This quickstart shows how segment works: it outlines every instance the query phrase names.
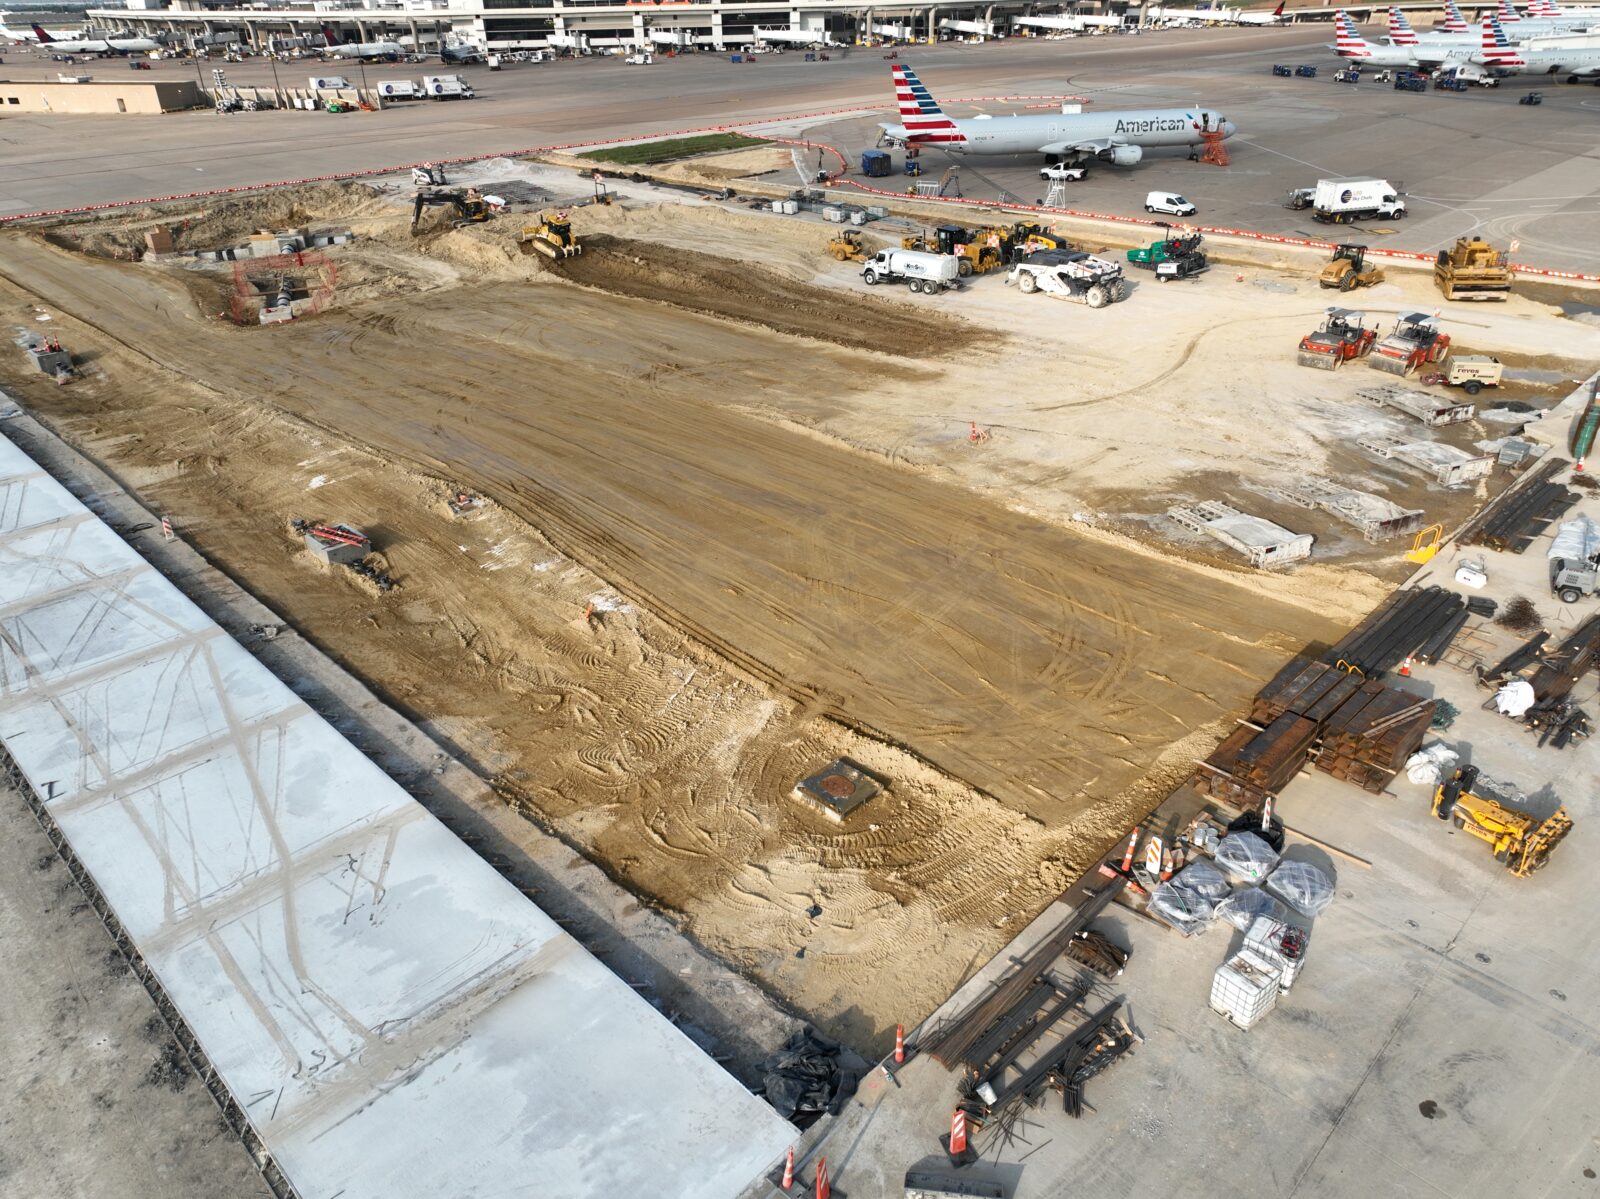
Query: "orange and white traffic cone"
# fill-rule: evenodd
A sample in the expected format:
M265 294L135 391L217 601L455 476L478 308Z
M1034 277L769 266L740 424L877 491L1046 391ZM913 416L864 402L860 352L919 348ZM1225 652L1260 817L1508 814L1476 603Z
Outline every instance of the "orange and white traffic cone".
M814 1189L815 1199L829 1199L831 1192L831 1185L825 1157L818 1159L816 1170Z
M967 1119L965 1111L958 1107L953 1114L951 1128L949 1150L952 1155L957 1155L965 1152L968 1146L967 1125Z
M1412 658L1408 655L1398 668L1398 673L1403 677L1409 677L1411 673Z
M1132 832L1122 862L1121 870L1125 873L1131 870L1140 830L1137 825Z
M1261 827L1264 832L1270 831L1272 817L1273 799L1269 794L1264 800L1261 816Z
M902 1024L897 1024L896 1029L895 1058L896 1064L903 1064L905 1060L904 1029Z
M786 1161L780 1185L781 1189L785 1191L791 1190L794 1182L794 1175L795 1153L794 1148L790 1147L787 1153Z
M1582 473L1585 469L1585 458L1580 457L1575 464L1573 473Z

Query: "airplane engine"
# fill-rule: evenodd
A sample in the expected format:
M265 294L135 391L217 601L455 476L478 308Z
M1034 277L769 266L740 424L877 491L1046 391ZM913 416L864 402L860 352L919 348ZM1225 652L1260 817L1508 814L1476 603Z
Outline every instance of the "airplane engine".
M1142 148L1136 145L1117 145L1102 153L1112 164L1120 166L1132 166L1138 164L1142 159L1143 155Z

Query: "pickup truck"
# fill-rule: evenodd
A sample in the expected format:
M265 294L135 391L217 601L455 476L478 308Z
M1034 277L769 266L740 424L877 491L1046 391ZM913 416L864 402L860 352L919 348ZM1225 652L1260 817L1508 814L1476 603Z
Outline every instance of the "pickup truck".
M1067 181L1075 182L1083 180L1087 173L1087 168L1082 166L1063 164L1053 164L1040 168L1040 180L1056 182Z

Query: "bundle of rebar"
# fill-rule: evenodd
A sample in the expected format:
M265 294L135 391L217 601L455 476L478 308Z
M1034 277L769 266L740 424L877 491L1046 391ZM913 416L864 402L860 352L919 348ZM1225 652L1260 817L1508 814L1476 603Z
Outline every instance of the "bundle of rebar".
M1521 553L1556 519L1576 504L1578 495L1564 486L1550 481L1554 474L1569 464L1559 459L1552 459L1542 463L1516 486L1503 493L1463 528L1457 539L1461 545L1484 545L1496 550Z
M1541 664L1530 681L1537 699L1541 701L1564 698L1576 683L1600 658L1600 614L1591 617L1556 648L1541 655Z
M1586 739L1591 731L1587 713L1582 709L1564 700L1546 700L1537 703L1524 714L1523 722L1539 733L1538 746L1564 750L1572 741Z
M1436 656L1444 651L1464 623L1465 600L1459 595L1436 585L1421 589L1405 589L1395 592L1366 619L1324 654L1323 662L1352 668L1369 677L1381 675L1394 668L1426 647L1434 647Z
M1502 516L1512 507L1517 506L1534 490L1545 485L1568 464L1562 459L1551 456L1497 495L1466 523L1456 535L1456 541L1463 546L1475 546L1486 543L1483 539L1483 531L1492 521L1499 531Z
M1007 1021L1032 992L1036 992L1047 971L1063 956L1073 938L1098 916L1127 882L1122 876L1110 880L1081 903L1066 920L1017 961L1014 969L989 991L948 1020L918 1035L912 1047L928 1053L949 1068L967 1061L972 1055L973 1047Z

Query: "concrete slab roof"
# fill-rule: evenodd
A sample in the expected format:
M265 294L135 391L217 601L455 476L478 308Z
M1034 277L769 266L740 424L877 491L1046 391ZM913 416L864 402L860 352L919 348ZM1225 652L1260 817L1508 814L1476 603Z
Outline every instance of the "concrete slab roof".
M0 436L0 740L33 786L288 1179L309 1197L684 1194L735 1196L790 1145L795 1131L464 845L19 449Z

